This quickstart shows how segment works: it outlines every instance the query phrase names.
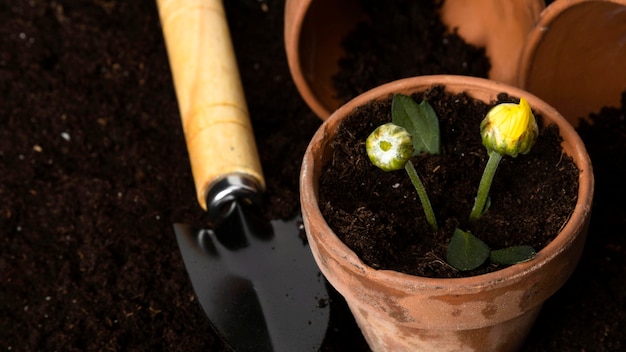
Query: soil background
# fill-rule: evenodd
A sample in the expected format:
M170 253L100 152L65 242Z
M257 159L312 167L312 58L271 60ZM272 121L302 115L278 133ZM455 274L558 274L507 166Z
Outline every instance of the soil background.
M206 217L197 205L155 1L77 0L7 0L0 2L0 260L0 351L227 351L226 347L214 334L197 301L183 265L172 228L172 222L203 223ZM268 186L265 198L269 218L290 217L298 212L297 184L300 161L307 143L320 122L300 98L289 75L283 45L283 1L235 0L225 2L242 76ZM607 206L618 199L611 189L599 188L596 198L603 216L594 218L580 267L565 287L546 303L524 351L622 351L626 344L626 244L623 220L607 220L609 212L624 213L623 208ZM331 322L322 351L368 351L341 298L331 290ZM599 148L594 163L601 164L608 149L613 159L623 157L623 141L617 149ZM609 140L600 132L592 140L603 145ZM614 167L595 169L615 173ZM596 173L598 184L604 175Z

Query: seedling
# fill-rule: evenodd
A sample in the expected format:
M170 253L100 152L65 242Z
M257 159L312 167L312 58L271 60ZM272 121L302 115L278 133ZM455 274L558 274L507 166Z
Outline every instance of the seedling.
M405 169L418 194L427 222L434 231L438 230L437 221L425 188L417 172L411 159L421 153L436 154L440 153L440 134L438 117L430 104L425 100L418 104L409 96L397 94L392 99L392 122L377 127L366 140L366 150L371 162L378 167L387 172ZM483 145L487 148L489 158L480 181L475 202L469 217L469 222L474 222L487 212L489 205L489 191L498 166L504 156L516 157L520 154L528 153L536 141L538 134L538 126L529 104L525 99L521 97L519 104L509 103L498 104L490 110L480 124L480 131ZM496 250L492 250L481 240L469 232L456 228L447 247L446 258L448 264L461 271L473 270L489 260L495 263L509 265L529 260L535 256L535 250L530 246L516 246Z

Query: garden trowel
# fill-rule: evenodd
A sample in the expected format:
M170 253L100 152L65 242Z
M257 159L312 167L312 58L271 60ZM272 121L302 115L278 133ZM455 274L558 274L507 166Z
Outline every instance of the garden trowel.
M184 262L200 304L225 343L236 351L317 351L325 335L329 317L328 296L324 280L317 267L307 244L301 237L297 218L289 222L264 220L260 210L260 194L265 186L224 10L222 0L157 0L162 26L199 203L208 213L212 227L204 229L176 223L174 228Z

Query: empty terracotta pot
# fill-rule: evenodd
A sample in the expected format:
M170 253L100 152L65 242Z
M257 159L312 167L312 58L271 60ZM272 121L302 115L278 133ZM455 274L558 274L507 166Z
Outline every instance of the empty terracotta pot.
M335 98L332 77L339 70L338 61L344 54L341 44L342 39L360 22L367 18L358 0L287 0L285 11L285 45L290 70L298 90L307 104L320 118L325 119L343 103ZM458 33L469 43L478 47L485 47L492 66L489 78L511 84L517 83L518 58L528 33L537 20L545 5L544 0L446 0L442 8L441 19L450 28L458 28Z
M537 316L544 301L558 290L573 272L582 252L588 226L593 192L593 175L589 157L581 140L571 125L554 109L538 98L517 88L485 79L459 76L439 75L416 77L392 82L369 91L352 100L333 113L322 125L311 140L303 160L300 182L302 214L308 240L315 259L325 277L345 298L370 347L375 351L515 351L522 345ZM324 164L331 161L330 143L343 119L358 107L373 99L387 99L390 94L401 93L408 94L428 89L435 84L445 86L447 91L454 93L465 92L474 98L487 102L495 100L498 93L505 92L512 96L525 97L535 111L542 115L545 123L557 124L563 139L563 148L580 170L578 197L574 212L557 237L531 260L490 273L466 278L443 279L419 277L389 270L376 270L363 263L354 252L341 241L325 221L318 204L318 181Z
M626 89L626 0L571 0L569 1L555 1L544 10L536 26L529 35L527 43L523 50L520 61L519 86L543 99L558 110L567 119L576 126L580 118L586 118L591 113L598 113L603 106L619 107L622 92Z

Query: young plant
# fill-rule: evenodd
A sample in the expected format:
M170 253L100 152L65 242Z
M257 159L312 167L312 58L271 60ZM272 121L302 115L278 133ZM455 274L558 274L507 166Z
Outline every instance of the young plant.
M439 154L440 142L439 123L436 114L430 105L425 101L420 104L415 103L412 98L404 95L395 95L392 101L392 122L380 126L374 130L366 140L366 148L370 161L376 166L385 171L394 171L404 168L417 192L423 207L427 221L434 231L438 229L436 218L426 191L410 159L423 152L434 154Z
M470 221L476 221L485 211L485 205L495 172L503 156L507 155L515 158L519 154L527 154L535 143L538 133L538 127L528 102L522 97L519 104L505 103L497 105L489 111L480 124L482 142L488 151L489 159L479 185L478 194L470 216Z
M366 140L366 148L368 156L373 164L385 171L393 171L405 168L416 190L425 213L426 219L433 230L438 230L436 218L426 191L414 167L411 158L422 153L438 154L440 150L440 140L439 121L431 105L425 100L418 104L409 96L398 94L392 98L392 122L380 126L374 130ZM497 168L503 156L517 157L517 155L528 153L534 144L538 134L538 127L529 104L522 97L519 104L503 103L492 108L481 123L480 128L483 144L487 149L489 158L481 179L474 205L470 214L470 222L476 221L487 211L489 191ZM508 265L529 260L536 254L531 246L517 246L492 251L484 242L467 231L455 229L447 249L446 258L447 262L458 270L471 270L480 266L488 259L496 263Z

